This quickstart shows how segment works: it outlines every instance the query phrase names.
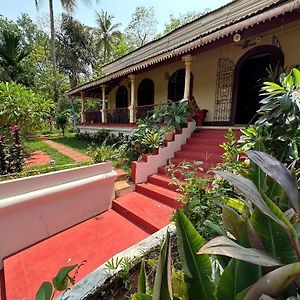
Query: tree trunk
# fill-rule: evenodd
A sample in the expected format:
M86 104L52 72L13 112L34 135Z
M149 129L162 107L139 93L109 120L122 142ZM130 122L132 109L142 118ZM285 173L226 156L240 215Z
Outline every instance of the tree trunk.
M58 97L57 80L56 61L56 54L55 35L54 15L53 6L53 0L49 0L49 10L50 18L51 38L51 55L52 65L53 83L54 97L54 101L57 101Z

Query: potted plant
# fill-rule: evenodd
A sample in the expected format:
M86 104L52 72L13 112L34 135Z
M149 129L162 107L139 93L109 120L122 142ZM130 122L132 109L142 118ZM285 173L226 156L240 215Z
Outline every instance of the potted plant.
M154 154L158 154L158 149L162 146L164 141L163 138L162 133L158 130L154 130L156 131L151 131L146 134L141 141L141 143L149 152L150 153Z
M172 127L171 125L169 126L163 126L162 129L163 134L164 132L164 137L166 142L169 142L174 140L175 129L173 125Z
M187 124L188 122L187 118L189 113L188 109L189 107L188 103L186 101L184 102L177 103L173 102L171 103L167 106L165 111L163 115L164 124L168 126L172 126L176 129L180 129L183 124Z

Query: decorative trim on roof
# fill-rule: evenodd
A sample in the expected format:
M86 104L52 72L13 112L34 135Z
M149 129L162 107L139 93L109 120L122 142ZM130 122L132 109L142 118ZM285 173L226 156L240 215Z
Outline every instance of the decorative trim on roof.
M219 30L206 35L198 37L197 39L173 49L148 58L140 61L136 60L133 64L127 66L99 79L82 85L74 89L66 92L70 96L74 95L89 88L97 86L108 82L114 79L126 76L155 64L168 60L172 58L184 55L191 51L238 32L254 26L271 19L292 11L296 10L300 8L300 0L294 0L292 1L286 1L281 5L265 11L257 15L248 18L234 24L228 25ZM249 2L262 3L266 4L268 1L269 5L283 1L258 0L253 1L247 1ZM196 25L202 27L201 23ZM196 23L194 20L193 25L193 27ZM111 64L117 63L119 60ZM237 2L245 2L243 1L236 1ZM155 44L156 40L152 43ZM192 24L190 23L184 26ZM142 47L141 49L146 50Z

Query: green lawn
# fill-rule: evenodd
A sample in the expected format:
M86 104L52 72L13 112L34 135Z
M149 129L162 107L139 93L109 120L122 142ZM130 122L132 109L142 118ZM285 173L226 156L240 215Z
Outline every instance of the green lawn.
M70 164L74 163L74 160L60 153L54 149L43 142L43 141L39 139L35 139L33 140L29 140L25 142L25 147L29 152L34 151L42 151L50 155L55 162L55 165L63 165ZM36 167L31 167L34 168L38 168Z
M49 138L53 141L64 145L74 149L75 150L84 154L87 154L88 146L89 148L89 143L85 141L77 139L75 136L66 136L64 137L57 137Z

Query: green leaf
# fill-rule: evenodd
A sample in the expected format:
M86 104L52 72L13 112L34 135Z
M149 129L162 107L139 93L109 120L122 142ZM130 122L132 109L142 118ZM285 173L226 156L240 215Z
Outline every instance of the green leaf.
M298 69L294 68L293 67L292 72L294 76L295 81L295 85L298 87L300 87L300 71Z
M36 294L35 300L50 300L52 296L52 294L53 288L51 283L49 282L43 282Z
M154 282L153 293L153 299L160 300L166 300L173 299L172 296L171 270L171 263L170 240L170 234L171 233L167 232L166 237L161 250L157 265L155 278Z
M277 182L283 187L290 202L290 203L300 217L300 208L299 193L296 181L286 167L279 161L273 157L266 153L257 151L249 150L251 151L247 151L247 154L251 160L261 168L266 174L272 178Z
M235 299L236 295L254 283L260 278L261 274L261 268L258 266L238 260L232 259L228 266L227 266L222 274L220 281L217 288L217 296L218 300L230 300Z
M215 172L222 177L238 189L239 189L242 194L247 198L260 210L266 215L268 216L281 225L281 227L288 231L288 228L285 223L281 220L275 215L274 214L266 204L263 199L256 187L254 183L248 179L240 175L233 174L233 173L217 171L219 172ZM247 201L245 201L245 204L247 204Z
M143 259L142 258L140 271L138 277L138 293L143 294L147 293L146 292L147 284L147 278L145 268L145 260Z
M247 294L244 300L259 300L260 296L264 294L273 297L277 297L290 285L300 276L300 263L298 262L292 264L286 265L276 269L273 271L268 273L257 281L250 289Z
M217 237L213 239L207 243L199 250L198 254L204 254L223 255L227 256L248 262L254 264L263 266L272 267L282 265L280 261L264 252L256 249L250 248L246 248L239 245L228 238L221 236L222 237Z
M259 210L255 209L251 216L250 221L251 224L258 235L263 245L265 250L281 261L285 263L290 263L298 261L297 257L289 239L289 238L283 229L275 222L271 219L260 212Z
M228 207L224 206L222 210L222 218L224 223L224 227L226 231L227 230L239 241L241 241L243 228L246 226L246 225L243 219L232 209Z
M145 294L141 294L137 293L133 295L131 299L132 300L150 300L154 299L149 295Z
M68 276L70 271L71 271L74 269L79 265L76 264L74 265L61 268L57 275L52 279L52 282L55 289L59 291L63 291L67 288L69 280Z
M189 220L181 210L176 210L177 241L178 249L185 277L185 281L187 288L188 300L208 299L212 300L215 299L215 287L211 280L212 272L210 259L208 255L196 255L197 251L204 245L205 241L198 233Z

